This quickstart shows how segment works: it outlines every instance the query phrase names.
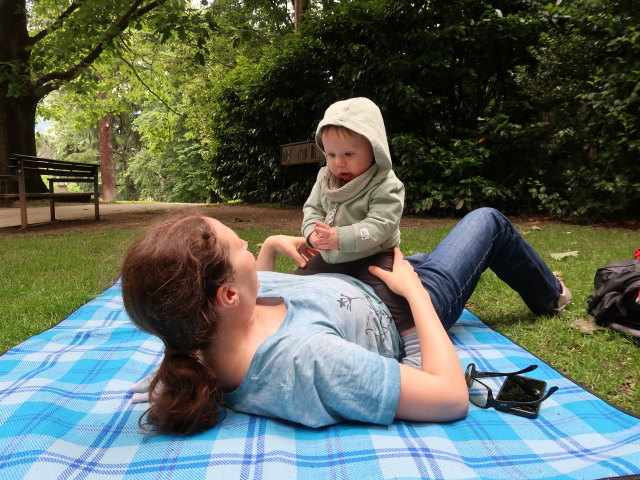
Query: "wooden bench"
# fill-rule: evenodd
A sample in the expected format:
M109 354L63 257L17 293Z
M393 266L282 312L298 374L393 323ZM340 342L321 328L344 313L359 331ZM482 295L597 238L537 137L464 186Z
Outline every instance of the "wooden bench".
M51 221L55 221L55 202L73 202L88 203L93 202L95 206L95 219L99 221L98 165L75 162L69 162L15 154L11 154L9 161L10 175L0 175L0 181L11 182L18 182L18 193L0 193L0 199L18 200L21 214L21 228L26 229L28 224L27 219L27 200L42 199L49 199ZM31 193L26 191L25 177L27 173L39 175L48 175L49 192L43 193ZM80 193L53 192L55 183L93 183L93 192Z

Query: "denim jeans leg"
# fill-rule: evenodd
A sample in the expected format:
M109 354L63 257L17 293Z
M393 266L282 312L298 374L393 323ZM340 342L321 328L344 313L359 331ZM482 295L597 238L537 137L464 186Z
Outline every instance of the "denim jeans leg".
M465 304L473 292L483 272L488 268L492 269L500 279L504 281L521 296L528 308L536 315L550 314L556 306L560 288L557 280L549 268L531 246L527 243L503 214L493 208L481 208L471 212L465 216L431 254L419 254L407 257L414 267L426 289L430 294L437 313L446 328L454 324L462 312Z

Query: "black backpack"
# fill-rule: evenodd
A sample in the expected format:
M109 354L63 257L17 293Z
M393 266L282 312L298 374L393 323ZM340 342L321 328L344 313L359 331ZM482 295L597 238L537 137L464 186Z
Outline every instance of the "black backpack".
M623 260L607 264L597 270L594 279L594 288L592 294L587 298L589 314L596 318L597 323L615 328L640 337L640 260Z

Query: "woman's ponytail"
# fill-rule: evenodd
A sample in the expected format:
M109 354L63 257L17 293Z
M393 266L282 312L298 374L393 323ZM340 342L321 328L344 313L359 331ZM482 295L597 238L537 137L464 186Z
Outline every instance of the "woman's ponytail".
M150 396L151 406L139 421L141 428L159 433L167 433L190 434L210 428L218 422L223 401L223 396L220 384L212 371L199 360L196 352L187 353L171 348L166 348L164 358L150 386Z

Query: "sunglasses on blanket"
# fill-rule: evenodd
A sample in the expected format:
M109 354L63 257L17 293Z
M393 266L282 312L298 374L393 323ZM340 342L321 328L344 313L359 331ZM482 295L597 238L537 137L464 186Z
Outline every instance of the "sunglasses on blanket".
M477 371L475 364L471 363L466 368L465 378L469 391L470 402L481 408L493 408L500 411L529 418L537 418L540 404L557 390L557 386L551 387L545 395L546 382L520 375L536 369L538 365L531 365L524 369L512 373L483 372ZM496 377L500 376L507 377L496 397L494 398L491 388L477 378Z

